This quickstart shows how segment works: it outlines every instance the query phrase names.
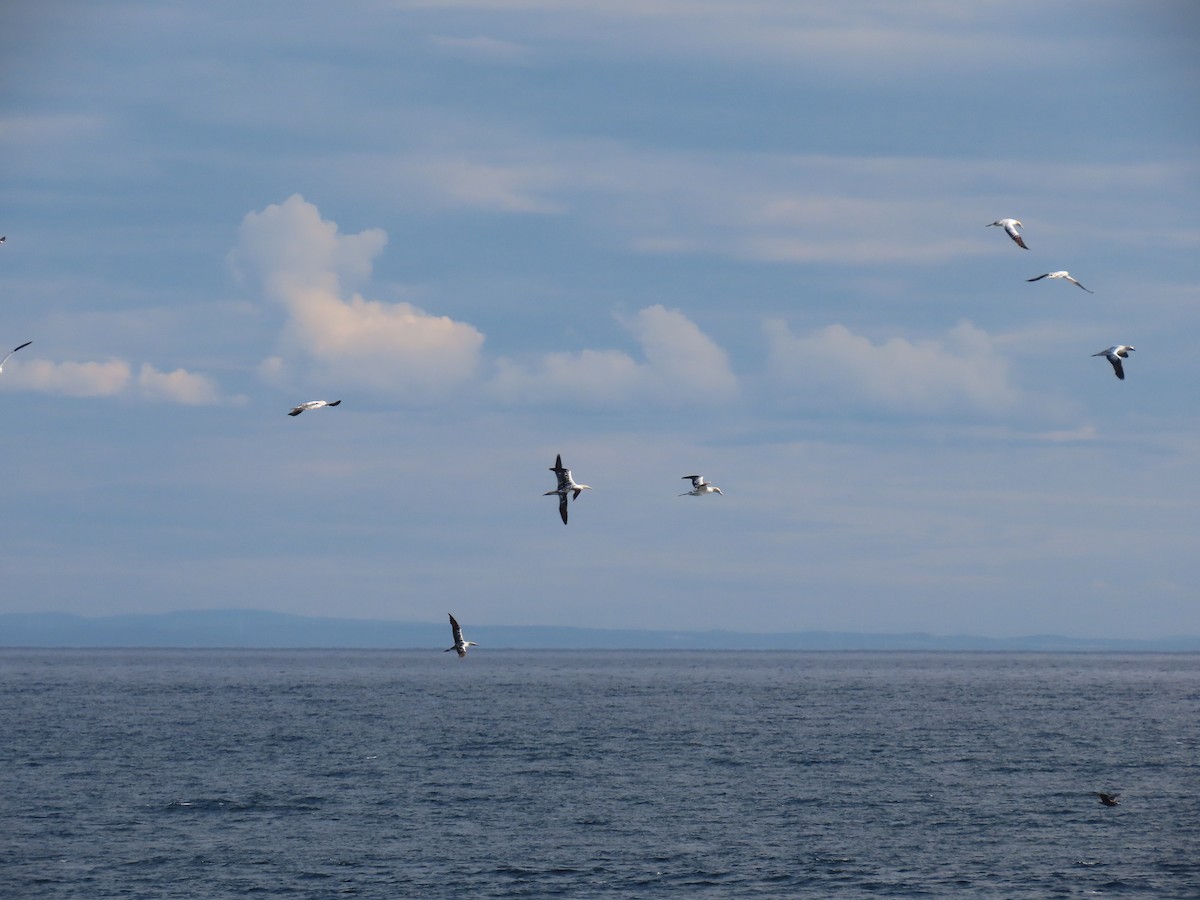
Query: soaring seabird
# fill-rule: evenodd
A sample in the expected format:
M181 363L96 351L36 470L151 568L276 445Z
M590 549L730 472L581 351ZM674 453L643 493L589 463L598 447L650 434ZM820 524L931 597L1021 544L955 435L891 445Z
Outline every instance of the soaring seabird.
M544 496L557 494L559 498L559 510L564 526L568 521L568 494L573 499L577 499L582 491L591 487L585 484L577 484L572 477L571 470L563 467L561 458L561 454L557 454L555 466L549 469L557 475L558 485L556 489L545 493Z
M1109 807L1113 807L1119 805L1118 794L1113 794L1102 792L1095 792L1095 794L1099 799L1102 804Z
M3 366L12 355L18 351L30 345L33 341L28 341L15 348L7 354L4 357L0 362L0 372L3 372Z
M1021 221L1011 218L1003 218L987 225L987 227L996 226L1001 226L1018 246L1024 249L1029 249L1024 242L1022 236L1017 230L1018 227L1023 227Z
M722 494L721 489L713 484L706 481L702 475L686 475L681 478L687 480L691 480L693 486L692 490L679 495L680 496L702 496L708 493L713 493Z
M1095 356L1105 356L1112 365L1117 378L1123 380L1125 377L1122 363L1122 359L1128 358L1128 353L1136 349L1128 345L1115 345L1092 355Z
M1090 293L1095 293L1085 287L1078 281L1070 275L1068 271L1058 271L1046 273L1033 278L1027 279L1028 282L1034 282L1045 278L1056 279L1064 279L1074 284L1078 287Z
M460 659L467 655L467 651L470 646L478 646L477 642L469 641L464 641L461 627L452 614L449 614L449 619L451 624L454 644L451 648L447 648L444 652L456 651Z
M343 401L339 400L333 401L317 400L309 401L293 408L288 414L290 416L297 416L306 410L310 410L328 406L329 407L336 407Z

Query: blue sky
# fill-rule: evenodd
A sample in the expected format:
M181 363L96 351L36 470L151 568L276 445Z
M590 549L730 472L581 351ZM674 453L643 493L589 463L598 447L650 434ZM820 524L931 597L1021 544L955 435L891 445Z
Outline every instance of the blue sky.
M766 631L816 629L1151 637L1200 633L1195 584L1200 495L1195 334L1200 328L1200 59L1200 12L1189 2L758 2L658 0L176 4L43 2L0 10L0 347L33 341L0 372L5 515L0 526L1 610L115 613L245 606L305 614L438 621L451 609L463 622ZM559 522L549 467L558 453L591 490ZM1118 342L1136 346L1122 383L1095 352ZM703 472L725 495L680 499L690 473ZM1006 215L1022 220L1028 252L986 224ZM291 405L314 398L343 399L341 407L287 418ZM1029 277L1065 268L1096 293Z

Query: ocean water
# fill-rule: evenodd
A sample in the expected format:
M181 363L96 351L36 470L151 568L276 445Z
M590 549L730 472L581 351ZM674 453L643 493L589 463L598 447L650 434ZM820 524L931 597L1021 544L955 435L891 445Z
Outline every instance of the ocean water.
M0 898L470 897L503 898L1054 896L1200 897L1200 655L1102 655L746 652L521 652L477 649L465 660L435 651L0 650ZM1094 791L1120 792L1121 806L1104 808Z

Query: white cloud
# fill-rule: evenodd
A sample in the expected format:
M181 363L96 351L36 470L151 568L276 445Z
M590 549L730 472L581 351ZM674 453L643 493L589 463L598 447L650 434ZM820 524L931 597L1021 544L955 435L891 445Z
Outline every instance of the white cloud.
M623 323L641 347L644 363L619 350L586 350L576 353L550 353L531 365L504 358L497 361L497 374L491 387L503 400L569 400L597 405L635 399L680 406L731 400L738 393L738 382L730 367L728 354L681 312L656 305L644 309Z
M180 368L170 372L160 372L148 363L143 363L135 380L131 364L127 360L114 359L103 362L54 361L43 359L33 359L14 364L10 361L3 375L3 385L38 392L86 398L115 397L136 394L146 399L164 400L187 405L210 405L220 402L218 389L209 378Z
M805 336L795 336L782 321L771 321L765 325L769 346L768 370L781 388L787 389L805 405L820 408L865 408L901 414L931 414L957 409L996 414L1015 406L1019 393L1009 384L1007 360L997 351L995 340L966 320L948 331L943 338L915 340L894 336L879 345L837 323Z
M150 365L143 363L137 380L143 396L154 399L162 399L187 405L212 405L218 402L218 391L210 379L205 376L179 369L169 372L160 372Z
M485 337L471 325L431 314L411 304L374 301L346 291L347 284L369 277L373 260L386 243L386 236L376 228L353 235L340 234L336 223L322 219L317 207L295 194L285 202L245 216L232 260L238 271L258 274L269 296L284 307L289 315L284 329L281 353L265 362L263 371L278 374L286 370L290 356L301 356L319 364L322 378L347 380L382 389L402 389L413 386L434 390L458 384L474 374Z
M129 363L123 360L110 360L106 362L55 362L43 359L33 359L21 363L6 370L3 376L6 382L18 387L41 392L79 397L106 397L121 394L129 387L131 380L131 368Z

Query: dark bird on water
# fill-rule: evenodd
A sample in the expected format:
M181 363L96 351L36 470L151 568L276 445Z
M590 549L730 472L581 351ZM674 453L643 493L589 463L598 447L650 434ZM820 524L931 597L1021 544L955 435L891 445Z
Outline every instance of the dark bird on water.
M1108 807L1114 807L1119 805L1119 795L1102 792L1095 792L1095 794L1099 799L1102 804Z

